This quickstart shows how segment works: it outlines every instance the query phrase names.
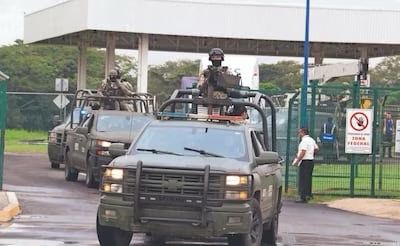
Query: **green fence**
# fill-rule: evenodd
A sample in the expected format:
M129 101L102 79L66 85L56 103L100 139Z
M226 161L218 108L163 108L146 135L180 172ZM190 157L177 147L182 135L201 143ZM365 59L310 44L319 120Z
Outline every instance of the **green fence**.
M400 153L395 153L395 130L392 139L384 136L383 131L383 122L386 112L391 112L395 125L396 120L400 120L400 94L400 88L360 88L357 82L338 86L326 85L320 86L313 82L308 91L308 116L310 133L316 140L320 138L324 123L331 117L336 127L336 139L334 143L324 144L319 141L320 150L315 159L315 166L313 176L313 192L317 194L336 195L389 197L400 197ZM346 108L373 108L374 121L372 122L373 130L372 155L351 155L345 153ZM299 124L299 96L295 95L290 101L286 116L287 127L278 124L278 141L286 141L285 148L278 144L280 154L286 155L285 178L285 190L296 189L297 183L297 168L290 165L297 151L298 139L296 135ZM287 135L282 134L280 127L284 127ZM390 149L393 156L388 156Z

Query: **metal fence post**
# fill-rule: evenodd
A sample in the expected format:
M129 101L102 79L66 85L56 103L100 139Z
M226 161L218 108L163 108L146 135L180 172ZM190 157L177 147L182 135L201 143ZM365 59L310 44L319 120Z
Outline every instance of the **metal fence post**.
M312 89L311 94L311 104L310 121L309 127L311 134L311 135L315 140L315 123L316 105L316 93L317 85L318 81L314 80L312 81L311 82Z
M355 154L351 154L351 164L350 183L350 196L353 197L354 195L354 190L356 170L356 156ZM359 83L358 81L354 81L353 83L352 94L352 107L355 108L359 108L358 91L359 93Z
M289 192L288 191L289 181L289 177L290 159L290 137L291 122L293 106L293 102L294 102L293 98L289 99L288 116L288 123L287 132L286 151L285 172L285 193Z
M4 160L5 139L6 118L7 104L7 93L6 95L7 89L7 84L5 80L0 80L0 190L4 189L3 188L3 180Z
M372 140L372 155L371 184L371 196L375 196L375 182L376 162L377 141L376 136L377 138L377 132L379 128L378 109L378 97L379 95L377 89L373 89L373 119Z

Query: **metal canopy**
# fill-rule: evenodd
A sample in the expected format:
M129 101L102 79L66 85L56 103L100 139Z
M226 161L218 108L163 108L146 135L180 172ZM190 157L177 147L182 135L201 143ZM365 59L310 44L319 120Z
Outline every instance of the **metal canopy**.
M221 47L227 53L267 56L303 56L304 7L271 5L262 0L243 1L233 0L121 0L117 1L99 0L71 0L60 4L25 16L25 43L36 43L77 45L81 39L87 41L88 46L105 48L108 33L116 33L116 49L138 49L138 34L149 34L149 50L207 53L211 47ZM380 57L400 54L400 34L397 29L400 23L400 11L313 8L310 23L311 56L321 56L325 58L361 58L361 49L371 57Z
M203 37L196 37L169 35L149 34L149 49L156 51L190 52L195 53L207 53L211 48L218 47L222 48L226 53L263 56L272 56L303 57L303 48L304 42L298 41L261 40L247 39L236 39ZM400 45L390 44L365 44L343 43L330 43L312 42L310 48L311 56L323 51L323 57L328 58L336 58L357 59L361 57L361 48L367 48L368 57L379 57L396 55L400 54ZM34 43L69 45L77 45L82 36L87 38L90 47L102 48L106 47L107 31L84 31L36 42ZM115 33L117 37L116 44L116 49L138 49L138 41L135 33Z

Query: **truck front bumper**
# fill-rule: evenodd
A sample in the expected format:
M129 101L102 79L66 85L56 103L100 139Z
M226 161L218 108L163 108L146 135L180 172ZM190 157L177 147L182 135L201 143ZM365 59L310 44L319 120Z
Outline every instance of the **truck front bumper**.
M239 234L248 233L250 229L250 225L252 218L250 206L248 203L233 203L225 204L221 207L207 207L206 219L207 223L204 227L199 223L191 222L191 218L196 217L199 212L191 211L183 211L179 207L173 208L140 208L140 212L141 216L135 224L134 219L134 207L132 203L128 206L120 204L109 204L102 202L99 207L99 221L101 225L115 227L127 231L147 233L176 238L207 238L218 237L230 234ZM145 219L151 215L151 219ZM155 214L159 218L154 218Z
M62 144L58 143L48 143L48 156L51 163L54 163L59 164L63 162L63 148Z

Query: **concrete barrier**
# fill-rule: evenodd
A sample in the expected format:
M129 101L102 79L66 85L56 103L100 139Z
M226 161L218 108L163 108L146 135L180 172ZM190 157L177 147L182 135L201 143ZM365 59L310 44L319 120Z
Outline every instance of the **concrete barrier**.
M19 203L16 194L13 192L0 191L0 222L6 222L10 221L17 215L21 213L21 211Z

